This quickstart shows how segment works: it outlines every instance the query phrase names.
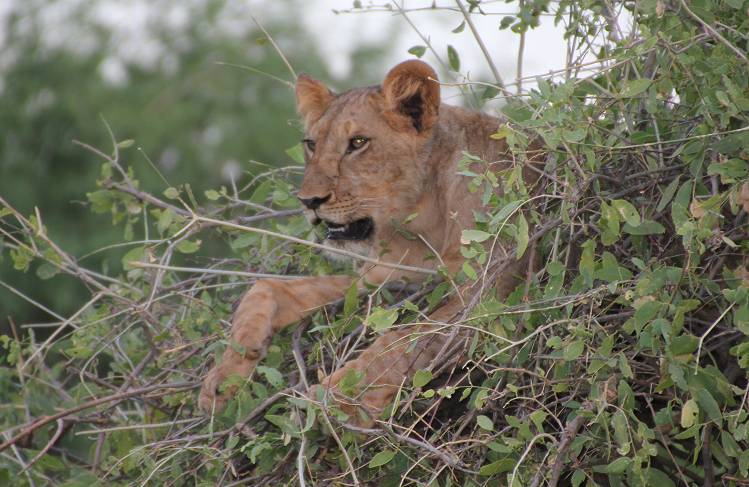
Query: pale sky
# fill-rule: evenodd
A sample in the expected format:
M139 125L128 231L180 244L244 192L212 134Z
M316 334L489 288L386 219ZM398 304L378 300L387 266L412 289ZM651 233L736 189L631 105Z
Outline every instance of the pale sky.
M398 32L399 36L396 48L389 56L392 64L412 56L406 52L411 46L425 44L419 35L397 11L387 12L345 13L335 14L333 10L350 10L353 2L349 0L311 0L308 5L315 5L304 18L304 23L316 42L330 56L332 73L344 76L348 67L348 54L356 43L381 39L393 32ZM407 13L408 17L415 26L432 44L445 63L447 46L452 44L461 55L461 73L486 80L490 79L488 64L469 28L465 27L461 33L450 32L461 24L463 17L459 11L440 11L428 9ZM492 2L484 8L493 15L472 15L472 19L496 66L506 83L514 82L516 71L519 36L508 30L499 31L498 26L504 14L513 14L517 7L516 3ZM527 34L526 41L523 72L525 76L545 73L565 67L566 43L562 37L562 29L554 26L552 17L543 17L542 26ZM405 0L406 10L432 6L432 0ZM430 51L422 59L437 65L435 57ZM436 5L455 7L455 2L441 0ZM374 2L364 0L363 5L383 5L389 2ZM258 5L265 3L259 0L250 4Z
M402 5L407 10L418 9L406 15L420 33L429 40L445 66L447 45L456 47L461 59L460 73L450 73L445 81L464 81L466 76L472 80L492 81L487 62L468 26L459 33L450 32L464 21L453 0L403 0L398 2L361 0L363 6L391 4L392 11L369 11L365 13L333 13L353 8L354 0L297 0L290 2L267 0L235 0L228 2L221 19L222 31L241 33L253 27L252 16L262 23L268 23L279 16L299 15L310 39L324 54L333 75L344 80L350 67L350 55L357 46L385 41L393 36L397 38L396 46L388 55L388 66L383 66L383 76L390 65L411 57L406 51L412 46L426 44L419 34L397 10L396 5ZM100 73L113 83L127 82L125 64L134 63L146 67L158 64L163 69L169 69L171 61L157 41L146 35L144 27L156 21L178 33L187 22L191 5L199 4L200 0L164 3L157 0L95 0L84 10L89 19L114 33L112 44L115 55L102 64ZM65 19L76 15L76 7L86 0L0 0L0 50L5 36L3 19L17 5L36 5L44 24L43 41L50 46L64 45L73 50L83 52L97 48L95 38ZM519 36L508 30L499 31L498 26L504 15L515 13L517 2L485 1L481 5L489 15L471 15L474 23L504 81L509 84L515 82ZM553 26L553 16L543 16L540 27L527 33L524 55L523 76L541 75L565 67L566 43L562 38L562 27ZM437 67L440 63L432 52L427 52L423 59ZM453 11L439 11L428 8L433 5L453 7ZM253 65L250 55L246 64Z

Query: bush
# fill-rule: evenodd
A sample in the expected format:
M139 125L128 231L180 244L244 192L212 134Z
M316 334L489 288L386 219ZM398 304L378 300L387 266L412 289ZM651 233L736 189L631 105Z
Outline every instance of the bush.
M443 285L415 293L410 289L385 288L366 297L353 295L291 331L276 336L257 375L221 415L209 420L195 413L196 388L207 361L222 349L232 303L259 274L329 274L331 264L290 236L310 240L313 230L298 213L288 176L302 170L299 164L271 171L237 188L218 188L195 196L188 187L166 188L162 195L144 193L127 167L128 143L113 141L113 150L105 152L99 188L87 195L93 210L144 229L124 258L125 271L116 277L85 268L48 238L40 214L25 216L0 199L5 254L21 272L35 265L40 276L63 272L76 276L91 290L91 299L41 344L31 332L2 338L8 367L0 369L4 425L0 477L22 483L108 483L232 485L498 485L749 485L749 339L749 270L746 259L749 200L749 152L748 1L649 2L558 2L553 13L580 56L560 78L538 78L538 88L502 107L506 121L493 137L505 138L520 158L531 140L540 140L548 155L541 189L529 196L511 172L498 178L506 193L490 202L494 212L478 229L517 240L517 253L539 252L545 265L503 303L487 295L464 313L474 331L467 348L469 360L443 373L422 370L403 390L391 420L364 432L342 422L338 414L303 398L303 377L314 383L314 366L328 364L373 336L366 313L397 309L404 324L442 296ZM542 0L521 2L518 15L500 21L523 37L552 4ZM502 259L485 259L481 245L468 243L476 252L464 274L481 267L502 268ZM494 184L496 176L473 175L475 187ZM627 33L618 26L615 7L632 25ZM533 208L525 217L514 211L522 205ZM479 14L479 2L468 2L472 14ZM493 91L507 90L498 79ZM580 74L595 65L592 76Z

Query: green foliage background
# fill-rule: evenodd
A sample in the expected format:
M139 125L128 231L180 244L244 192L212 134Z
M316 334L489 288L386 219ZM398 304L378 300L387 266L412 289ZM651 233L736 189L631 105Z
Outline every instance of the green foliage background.
M92 300L72 316L57 340L43 344L31 334L1 337L8 365L0 370L3 437L0 480L29 484L248 485L610 486L749 485L749 282L747 228L749 205L749 26L747 1L548 2L527 0L513 5L519 13L498 19L498 26L528 36L547 10L563 25L576 59L561 78L538 78L538 88L502 107L505 122L493 137L506 139L521 161L530 141L538 141L548 155L540 188L523 187L519 166L500 174L462 171L476 191L483 191L491 211L477 217L477 228L464 233L467 264L455 279L472 279L484 268L491 277L524 252L539 252L544 267L501 303L488 292L451 325L471 330L455 361L448 356L440 368L419 371L375 429L361 430L347 424L348 416L306 394L306 383L385 329L420 320L451 288L431 282L425 291L391 288L364 296L348 293L345 300L275 338L261 367L224 412L206 419L195 411L196 387L208 361L222 350L232 303L257 273L311 274L332 272L331 265L306 246L288 241L288 235L311 239L314 231L294 210L290 175L301 170L292 163L232 188L207 179L205 188L176 178L150 187L137 181L149 166L130 169L141 157L127 140L134 136L110 119L113 140L99 139L98 188L87 195L94 211L112 215L120 232L127 224L148 230L149 241L130 241L123 268L87 268L54 245L51 219L7 203L1 211L5 260L20 270L72 274L87 287ZM516 241L515 255L491 257L482 243L496 236ZM593 75L580 72L587 54L595 58ZM447 63L459 71L460 52L449 50ZM497 84L482 93L501 96L510 86ZM463 5L472 15L482 15L481 1ZM411 53L423 55L429 46L413 46ZM278 158L280 142L274 139L272 157ZM499 184L505 191L501 198L492 191Z

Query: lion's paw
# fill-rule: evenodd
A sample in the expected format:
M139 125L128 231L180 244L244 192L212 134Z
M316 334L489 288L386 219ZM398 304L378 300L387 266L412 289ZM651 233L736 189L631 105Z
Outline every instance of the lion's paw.
M374 383L370 384L356 384L361 391L353 397L341 391L340 383L345 375L345 369L341 369L330 376L322 380L320 385L316 386L311 390L312 396L316 400L322 397L327 400L327 404L335 406L348 416L347 422L360 427L371 428L386 406L392 402L397 388Z
M209 414L222 411L230 399L235 396L239 386L234 384L221 388L225 381L231 376L239 376L247 379L254 369L254 362L248 361L240 361L242 362L226 363L223 362L215 366L209 371L204 380L198 398L198 406L204 413Z

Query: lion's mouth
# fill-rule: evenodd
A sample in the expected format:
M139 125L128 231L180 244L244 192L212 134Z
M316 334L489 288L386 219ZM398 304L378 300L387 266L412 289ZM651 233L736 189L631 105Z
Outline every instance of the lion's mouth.
M374 225L372 218L367 217L345 224L339 224L327 221L325 221L327 228L326 240L365 240L373 233Z

